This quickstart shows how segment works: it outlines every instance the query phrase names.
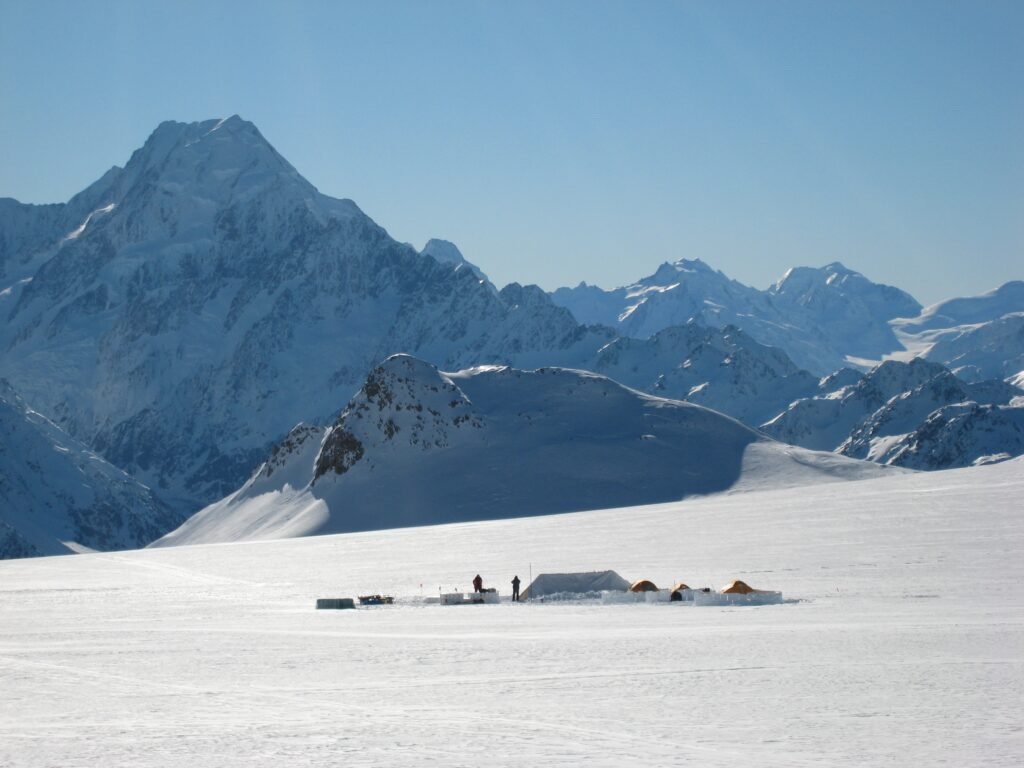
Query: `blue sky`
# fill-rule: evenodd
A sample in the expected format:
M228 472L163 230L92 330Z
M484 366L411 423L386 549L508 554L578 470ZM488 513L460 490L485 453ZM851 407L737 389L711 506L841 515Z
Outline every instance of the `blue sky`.
M533 281L548 289L582 280L610 288L653 272L661 261L698 257L742 282L764 288L792 265L820 266L836 259L878 281L899 285L924 302L984 291L1024 272L1024 2L568 2L281 2L0 2L0 195L28 202L61 202L128 157L162 119L197 120L237 113L254 122L277 149L326 194L351 198L395 237L421 247L430 236L451 239L497 283Z

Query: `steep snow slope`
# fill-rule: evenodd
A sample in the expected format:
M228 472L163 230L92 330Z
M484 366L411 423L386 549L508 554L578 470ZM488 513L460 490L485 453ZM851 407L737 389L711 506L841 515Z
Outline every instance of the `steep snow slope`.
M822 482L870 476L880 470L875 466L777 444L721 414L688 404L644 395L598 375L563 369L518 370L491 366L447 374L413 357L392 357L371 372L362 388L330 428L321 433L302 426L240 490L194 515L180 528L161 539L159 545L272 538L562 512L669 500L727 490Z
M181 523L182 516L172 513L152 497L149 490L86 449L48 420L28 407L6 382L0 379L0 559L74 552L89 549L111 550L141 547Z
M737 326L759 342L783 349L798 366L822 375L841 366L848 360L879 357L902 347L887 323L891 318L916 314L921 306L906 293L893 287L873 283L863 276L835 262L819 269L805 267L790 269L781 280L764 292L734 281L700 261L683 259L673 264L663 264L656 273L629 286L606 292L583 283L575 288L560 288L551 294L556 304L569 308L580 321L609 324L631 337L646 338L670 326L683 324L692 319L712 327Z
M4 682L0 721L0 763L27 768L79 765L215 765L227 768L327 764L401 767L425 765L786 767L799 766L1015 766L1024 748L1019 712L1024 690L1024 595L1012 586L1024 580L1023 465L1020 460L990 467L698 499L654 507L245 544L174 548L0 563L0 673ZM476 572L506 595L513 574L525 580L539 572L614 568L627 577L719 587L735 578L782 591L791 603L757 608L694 608L671 605L519 604L450 608L418 604L416 598L467 584ZM375 593L398 595L395 607L338 612L313 610L315 598Z

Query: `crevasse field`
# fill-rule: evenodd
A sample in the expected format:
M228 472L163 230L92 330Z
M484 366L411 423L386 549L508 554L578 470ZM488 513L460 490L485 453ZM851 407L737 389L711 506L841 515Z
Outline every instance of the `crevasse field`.
M0 766L289 766L309 765L452 766L707 766L1020 765L1024 752L1024 516L1024 462L1017 460L995 466L710 497L673 504L538 518L241 544L214 545L0 562ZM627 577L719 587L734 578L786 593L784 605L744 608L546 603L443 607L418 602L442 588L466 587L477 572L506 594L513 573L526 580L532 572L613 569ZM315 611L315 598L381 591L398 595L400 605L351 611Z

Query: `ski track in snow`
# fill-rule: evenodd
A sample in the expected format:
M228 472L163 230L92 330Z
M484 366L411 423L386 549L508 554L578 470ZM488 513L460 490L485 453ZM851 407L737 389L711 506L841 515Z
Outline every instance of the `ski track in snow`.
M1024 691L1024 601L1020 594L1024 460L988 467L706 498L642 508L288 540L0 562L0 766L356 765L361 766L711 766L1018 765L1024 746L1019 710ZM438 588L466 587L475 572L504 591L514 572L526 581L531 565L534 577L543 571L615 568L625 577L718 586L733 578L784 591L787 603L753 609L558 602L446 608L418 602ZM346 611L315 611L315 598L379 592L398 595L396 606Z

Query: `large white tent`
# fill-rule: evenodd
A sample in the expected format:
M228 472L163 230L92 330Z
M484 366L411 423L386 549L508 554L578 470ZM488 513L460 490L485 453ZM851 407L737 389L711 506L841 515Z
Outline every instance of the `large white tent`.
M521 599L531 599L558 593L582 593L608 591L627 591L631 584L613 570L602 571L570 573L554 573L540 574L521 595Z

